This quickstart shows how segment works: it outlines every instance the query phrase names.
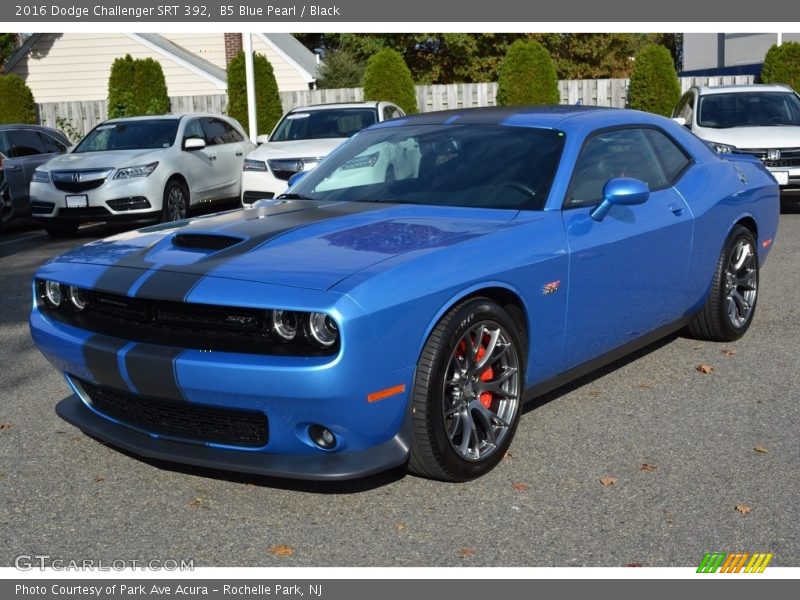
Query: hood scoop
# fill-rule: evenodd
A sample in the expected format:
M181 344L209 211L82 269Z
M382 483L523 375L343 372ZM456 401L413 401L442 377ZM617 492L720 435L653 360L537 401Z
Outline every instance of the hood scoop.
M184 249L193 250L216 251L225 249L243 241L243 238L231 236L200 233L181 233L173 236L172 241L173 246Z

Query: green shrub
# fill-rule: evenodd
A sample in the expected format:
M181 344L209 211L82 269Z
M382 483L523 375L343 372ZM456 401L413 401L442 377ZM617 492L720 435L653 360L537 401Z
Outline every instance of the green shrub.
M257 108L257 131L259 135L270 133L283 113L277 84L272 66L266 57L260 54L254 54L253 59L256 104ZM241 123L246 129L248 124L248 110L245 65L245 57L241 50L230 62L227 69L228 103L227 113Z
M380 100L394 102L408 114L413 114L418 112L415 89L410 71L401 54L391 48L385 48L372 55L368 60L364 76L364 96L366 100Z
M517 40L509 48L499 70L497 100L498 105L531 105L558 104L560 97L555 67L549 52L538 42L534 40L527 41Z
M654 113L666 116L670 116L674 107L681 95L681 90L671 53L663 46L653 44L645 47L637 54L630 80L628 95L629 104L631 108Z
M763 68L761 74L761 81L764 83L780 83L787 84L795 90L800 90L800 43L796 42L784 42L781 46L773 45L767 53L764 62Z
M109 118L143 115L164 114L170 112L170 103L163 71L160 63L151 58L135 59L129 54L124 57L115 59L112 64L108 86L108 114Z
M365 69L365 63L359 60L355 54L346 49L339 49L326 54L324 63L320 67L316 86L320 89L349 88L362 86Z
M135 61L129 53L124 57L115 59L112 64L108 85L108 118L114 118L135 115L134 100Z
M168 96L166 83L161 64L152 58L146 58L135 61L134 78L133 88L135 93L134 102L136 113L142 115L151 115L164 114L170 112L170 101Z
M37 124L37 112L33 94L22 78L13 73L6 75L0 75L0 124Z

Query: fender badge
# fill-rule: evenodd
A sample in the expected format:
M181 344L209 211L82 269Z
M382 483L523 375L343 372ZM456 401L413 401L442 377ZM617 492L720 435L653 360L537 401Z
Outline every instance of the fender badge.
M560 280L556 280L545 284L542 289L542 294L545 296L550 295L556 292L560 287Z

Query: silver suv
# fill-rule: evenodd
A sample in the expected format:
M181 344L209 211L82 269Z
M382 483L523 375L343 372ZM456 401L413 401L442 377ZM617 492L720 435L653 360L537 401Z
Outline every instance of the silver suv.
M777 84L773 85L740 85L705 87L693 87L683 95L673 111L673 118L693 131L697 136L706 141L719 153L743 153L758 157L773 175L783 191L800 192L800 96L788 86Z
M170 221L185 218L191 206L198 203L238 197L240 193L241 173L245 155L255 147L247 138L238 122L225 115L195 114L136 117L109 120L97 126L69 153L52 159L39 167L33 173L30 190L32 214L53 238L73 234L81 223L92 221Z

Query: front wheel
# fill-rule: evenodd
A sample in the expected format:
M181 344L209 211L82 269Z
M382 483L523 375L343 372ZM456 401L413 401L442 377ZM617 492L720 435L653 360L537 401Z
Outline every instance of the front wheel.
M465 302L451 310L439 323L429 337L418 363L412 402L413 437L408 469L419 475L446 481L466 481L485 474L502 459L511 442L519 422L523 388L523 354L517 327L505 310L490 300L480 298Z
M183 184L177 180L174 179L169 181L165 189L163 199L163 203L162 222L167 222L185 219L188 213L189 201L189 196L188 192Z
M737 224L728 237L717 264L708 300L700 312L689 326L689 333L693 336L711 341L726 342L738 339L748 330L753 318L757 300L759 272L755 238L747 228Z

